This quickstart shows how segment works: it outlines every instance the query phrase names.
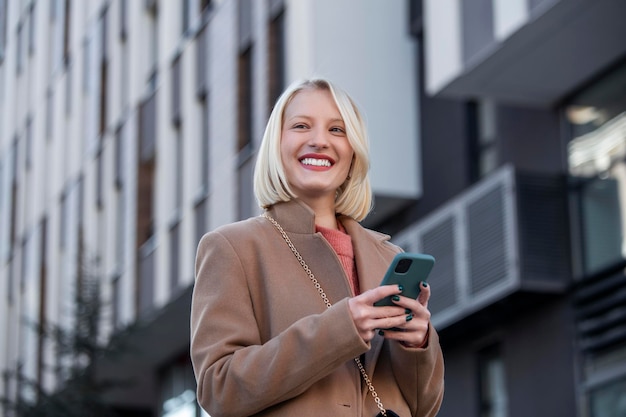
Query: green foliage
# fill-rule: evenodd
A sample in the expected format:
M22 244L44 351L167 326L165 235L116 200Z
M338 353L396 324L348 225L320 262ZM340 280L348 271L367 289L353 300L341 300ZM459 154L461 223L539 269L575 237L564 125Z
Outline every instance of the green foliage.
M97 359L103 357L112 358L128 351L123 342L125 335L134 329L129 328L122 332L117 332L113 338L105 342L101 338L100 326L104 307L101 300L99 279L84 276L78 282L75 294L71 326L47 323L32 323L33 330L39 334L44 345L52 346L56 362L52 365L43 364L42 372L52 372L58 381L62 381L54 392L47 392L40 381L28 378L23 371L23 366L19 363L15 370L5 371L3 376L6 382L13 381L17 387L17 398L8 398L0 396L0 404L5 416L26 417L113 417L117 415L114 410L105 400L105 394L112 389L118 389L129 385L130 381L121 379L104 380L96 376L95 367Z

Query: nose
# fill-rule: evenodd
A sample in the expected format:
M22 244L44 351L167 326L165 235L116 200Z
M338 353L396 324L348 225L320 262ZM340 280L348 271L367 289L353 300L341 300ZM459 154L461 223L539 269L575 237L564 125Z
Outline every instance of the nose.
M314 129L311 131L311 135L309 139L308 145L313 148L319 149L328 148L329 144L328 132L323 129Z

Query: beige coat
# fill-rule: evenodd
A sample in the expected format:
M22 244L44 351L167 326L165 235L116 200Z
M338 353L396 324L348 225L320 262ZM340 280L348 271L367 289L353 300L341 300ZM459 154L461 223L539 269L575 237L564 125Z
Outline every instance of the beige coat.
M198 401L214 417L241 416L336 416L373 417L379 412L361 377L353 358L363 354L366 369L384 405L402 416L434 416L440 407L443 394L443 359L436 331L431 326L428 347L423 349L408 349L393 341L387 341L377 335L369 345L359 335L349 312L347 300L352 294L347 277L336 254L321 234L315 233L314 214L303 202L296 201L274 205L269 212L284 228L321 285L333 306L328 310L306 273L274 226L266 218L258 217L222 227L205 235L199 244L196 263L196 281L193 294L191 317L191 356L198 385ZM377 286L392 258L400 249L388 242L388 236L365 229L352 219L340 217L353 242L360 287L364 291Z

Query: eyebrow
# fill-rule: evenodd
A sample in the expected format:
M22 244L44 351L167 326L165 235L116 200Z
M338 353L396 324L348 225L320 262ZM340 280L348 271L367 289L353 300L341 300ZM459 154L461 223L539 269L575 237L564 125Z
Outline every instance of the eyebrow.
M305 115L296 115L289 117L286 121L299 118L303 118L305 119L312 120L313 118L313 117ZM341 118L334 118L329 121L331 122L339 122L344 123L344 120Z

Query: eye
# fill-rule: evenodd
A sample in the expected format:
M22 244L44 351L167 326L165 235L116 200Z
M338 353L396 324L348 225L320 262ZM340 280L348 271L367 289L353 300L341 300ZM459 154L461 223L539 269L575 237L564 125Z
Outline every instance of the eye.
M345 135L345 129L341 127L333 127L328 130L332 133L338 134Z
M306 124L302 123L297 123L292 126L293 129L305 129L309 127Z

